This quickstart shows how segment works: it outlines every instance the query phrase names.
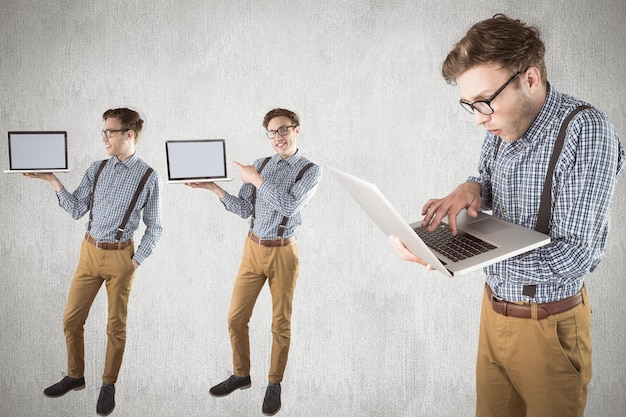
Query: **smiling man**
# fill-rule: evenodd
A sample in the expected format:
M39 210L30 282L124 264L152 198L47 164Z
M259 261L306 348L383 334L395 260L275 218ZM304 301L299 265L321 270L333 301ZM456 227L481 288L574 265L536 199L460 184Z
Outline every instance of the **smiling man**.
M263 126L276 154L271 157L256 160L252 166L233 162L239 169L243 184L237 197L228 193L215 183L188 183L191 188L204 188L214 192L227 209L245 219L250 217L250 229L244 244L243 259L235 281L228 317L228 324L233 355L233 374L226 380L210 389L210 394L217 397L225 396L236 390L250 388L250 350L248 332L248 324L258 295L267 280L272 298L272 331L273 337L268 384L262 408L263 414L274 415L281 409L281 385L290 347L292 301L299 270L296 232L302 222L302 211L313 196L321 179L321 168L311 162L298 151L297 141L300 130L300 119L294 112L284 109L274 109L267 113L263 121Z
M115 386L125 350L127 307L132 284L136 270L153 251L162 234L161 215L161 190L159 175L135 154L135 147L143 127L144 122L136 111L125 108L107 110L103 115L104 122L102 138L107 153L110 158L92 163L75 192L70 194L54 174L24 174L29 177L44 179L51 183L57 195L60 206L75 219L79 219L89 212L89 218L81 248L79 261L69 292L63 320L67 349L68 373L61 381L45 389L44 394L49 397L60 397L72 390L79 390L85 387L84 368L84 346L83 329L91 306L102 284L106 286L108 305L107 345L103 381L96 410L99 415L109 415L115 408ZM146 228L136 253L133 237L142 217Z
M482 306L476 372L477 394L476 415L480 417L524 417L583 416L591 373L590 305L583 280L595 270L604 255L609 225L609 212L617 179L623 170L625 155L615 129L603 113L581 101L559 92L548 83L544 59L545 47L536 28L501 14L473 25L447 56L442 71L445 81L459 86L462 105L486 131L479 163L479 175L471 177L444 198L428 200L422 209L424 226L432 231L447 215L451 233L456 234L456 216L465 208L472 217L480 209L491 209L496 216L532 229L549 229L551 244L485 268L486 282ZM391 238L392 244L404 259L424 264L396 238ZM548 198L546 227L539 214L545 183ZM564 130L563 141L557 140L562 126Z

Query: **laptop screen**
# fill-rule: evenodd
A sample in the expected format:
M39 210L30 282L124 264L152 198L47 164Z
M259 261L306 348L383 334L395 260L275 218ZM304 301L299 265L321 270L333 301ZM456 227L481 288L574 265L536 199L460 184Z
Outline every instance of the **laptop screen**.
M9 170L34 171L43 171L68 170L67 151L67 133L63 131L56 131L52 132L8 132L9 162Z
M204 140L190 140L166 141L166 153L168 169L168 180L173 181L187 181L191 182L203 180L215 180L227 178L225 147L225 140L221 139L206 139Z

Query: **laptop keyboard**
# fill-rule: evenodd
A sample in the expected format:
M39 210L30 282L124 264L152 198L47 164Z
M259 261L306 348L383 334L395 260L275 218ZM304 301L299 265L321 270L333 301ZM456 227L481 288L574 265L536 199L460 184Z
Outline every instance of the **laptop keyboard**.
M450 232L448 224L441 223L431 234L424 227L419 227L414 229L427 246L445 256L451 260L457 262L491 250L497 247L474 236L460 232L455 236Z

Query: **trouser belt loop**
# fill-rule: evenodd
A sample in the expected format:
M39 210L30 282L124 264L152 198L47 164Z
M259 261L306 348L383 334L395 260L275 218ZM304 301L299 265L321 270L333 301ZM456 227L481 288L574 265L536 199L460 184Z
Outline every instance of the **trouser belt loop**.
M583 305L588 304L588 295L586 289L584 282L581 288L582 303Z
M531 319L534 320L538 320L538 307L537 303L532 303L530 304L531 310Z

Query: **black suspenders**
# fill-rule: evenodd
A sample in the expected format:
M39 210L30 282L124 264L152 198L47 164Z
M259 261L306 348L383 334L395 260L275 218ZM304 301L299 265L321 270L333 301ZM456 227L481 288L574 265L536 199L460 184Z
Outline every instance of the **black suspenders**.
M591 107L587 105L580 105L570 112L570 113L564 120L561 126L556 140L551 158L548 166L540 203L537 224L535 230L549 235L549 223L551 215L551 202L552 198L551 193L553 176L556 164L561 152L563 146L567 128L571 120L577 113ZM501 141L499 137L494 152L494 161L497 156Z
M252 207L251 222L250 229L253 229L255 216L256 194L256 186L253 191L252 198ZM314 166L314 163L307 163L298 173L295 181L292 187L302 178L304 174L310 167ZM284 216L279 227L277 235L281 239L283 235L286 228L286 225L289 219L287 216ZM259 175L263 169L269 161L270 161L271 157L266 157L260 166L259 171Z
M149 166L140 181L127 210L121 223L117 230L115 240L119 241L120 240L140 194L154 169ZM108 160L104 159L100 164L94 178L90 202L90 207L89 220L87 230L90 231L93 218L93 214L92 212L97 181L102 171Z

